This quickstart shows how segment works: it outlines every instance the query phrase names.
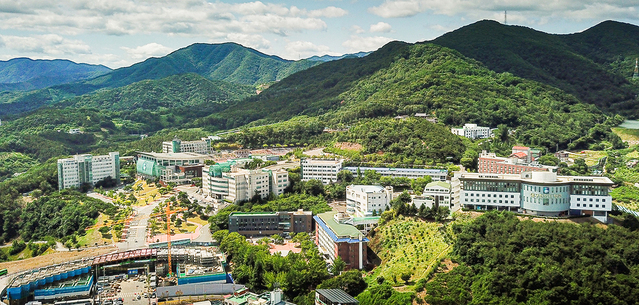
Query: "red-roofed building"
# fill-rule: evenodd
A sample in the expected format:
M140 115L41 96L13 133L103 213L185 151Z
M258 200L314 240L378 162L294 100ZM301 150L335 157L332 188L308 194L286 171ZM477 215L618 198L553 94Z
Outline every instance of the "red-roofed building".
M545 166L532 161L531 149L527 147L514 146L512 150L512 154L507 158L501 157L497 157L495 153L489 153L483 150L478 159L478 172L481 173L508 174L520 174L521 172L540 171L547 171L556 172L558 167L550 166Z

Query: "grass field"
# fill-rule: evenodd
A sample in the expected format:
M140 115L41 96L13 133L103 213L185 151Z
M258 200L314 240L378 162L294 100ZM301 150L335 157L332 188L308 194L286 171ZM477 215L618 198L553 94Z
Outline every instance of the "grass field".
M619 127L612 128L612 130L615 134L616 134L624 141L630 142L632 146L632 144L637 144L638 141L639 143L639 129L631 129Z
M605 151L601 151L585 150L584 153L576 152L578 153L571 153L570 152L569 157L574 160L582 158L584 158L588 166L592 166L596 164L599 160L601 158L607 156L607 154Z

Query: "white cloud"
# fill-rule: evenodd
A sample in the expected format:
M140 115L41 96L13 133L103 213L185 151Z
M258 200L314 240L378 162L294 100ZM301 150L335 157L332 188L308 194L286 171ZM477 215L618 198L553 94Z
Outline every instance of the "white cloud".
M368 8L369 12L378 16L386 18L393 18L410 17L426 11L443 15L464 15L474 18L484 18L498 14L497 20L503 20L503 12L507 10L509 19L512 12L521 12L519 16L515 15L513 21L534 19L538 20L544 18L552 17L567 18L576 20L589 19L628 19L639 20L638 9L639 4L636 0L629 1L603 0L541 0L535 1L513 0L494 0L490 1L480 0L386 0L380 5Z
M387 0L379 6L369 8L369 12L384 18L407 17L413 16L423 11L420 1L414 0L400 0L402 1Z
M28 31L53 32L62 35L74 35L92 33L98 33L111 35L164 34L190 36L206 36L216 38L232 33L252 34L271 33L286 35L291 32L299 32L307 30L324 30L327 26L323 18L332 18L345 16L348 12L341 8L330 6L315 10L308 10L281 4L266 3L259 1L240 3L209 2L202 0L171 1L165 0L72 0L56 2L53 5L42 0L0 0L0 29L6 29ZM42 6L36 5L39 1L43 2Z
M240 33L231 33L226 36L228 40L236 42L244 46L253 48L258 49L267 49L270 47L270 43L271 42L259 35L252 34L252 35Z
M337 53L331 52L329 47L324 45L316 45L311 42L305 41L294 41L286 43L286 48L287 58L295 58L293 59L306 58L315 55L320 55L318 56L327 55L340 55Z
M360 34L365 32L365 30L359 26L355 25L353 25L350 30L352 30L350 31L356 34Z
M380 32L387 33L391 31L392 30L392 26L390 24L383 22L379 22L375 24L372 24L370 27L370 32Z
M80 40L71 40L55 34L46 34L27 37L4 35L0 35L0 40L5 47L20 52L57 56L81 54L90 54L91 50L89 46Z
M343 9L332 6L326 8L317 10L313 10L308 13L309 18L310 17L320 17L335 18L344 16L348 14L348 11L347 11Z
M386 37L381 36L367 37L363 37L352 35L350 39L342 43L343 46L347 48L349 53L364 51L373 51L378 49L387 43L393 40L393 39Z
M129 56L134 59L146 59L150 57L160 57L166 55L174 50L170 48L157 43L150 43L145 45L134 48L122 47L121 48L126 51Z

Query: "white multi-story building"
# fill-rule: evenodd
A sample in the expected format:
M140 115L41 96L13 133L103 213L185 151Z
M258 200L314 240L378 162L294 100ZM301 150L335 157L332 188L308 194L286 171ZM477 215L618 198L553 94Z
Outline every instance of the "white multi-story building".
M107 155L93 156L89 154L76 155L72 158L58 160L58 178L59 190L72 187L78 188L84 183L88 183L92 185L105 178L110 177L120 183L120 165L118 152L111 152Z
M358 172L362 175L368 170L372 170L381 175L396 178L402 177L411 179L422 178L426 176L430 176L433 181L446 181L448 173L447 169L429 169L407 168L393 168L371 167L346 167L342 168L349 171L356 176Z
M182 141L176 137L173 141L166 141L162 143L163 153L188 153L209 154L211 146L211 138L203 138L199 141Z
M311 159L307 158L301 160L302 181L308 181L313 179L322 181L322 183L327 184L337 181L337 175L342 169L343 160L331 160Z
M417 196L413 198L413 202L418 209L423 205L429 208L438 207L442 207L444 206L453 209L452 202L451 188L451 184L445 182L439 181L435 181L430 183L426 185L423 192L421 196Z
M468 209L485 210L495 209L516 211L522 213L540 216L554 216L589 215L603 222L608 222L608 214L612 209L612 198L608 192L613 183L608 177L600 177L558 176L553 172L526 172L519 174L495 174L465 173L456 175L460 182L460 203Z
M381 186L371 185L350 185L346 187L346 201L347 207L346 211L347 213L356 217L362 217L373 216L373 210L379 215L388 208L390 208L390 201L392 200L393 192L392 187L387 187L385 188Z
M203 168L203 190L210 196L236 203L249 200L257 194L263 198L267 198L271 192L277 196L283 194L285 189L289 186L288 172L284 170L273 171L264 169L252 170L238 169L234 162L225 162Z
M494 136L490 127L485 127L477 126L477 124L466 124L461 128L451 128L452 133L457 135L472 139L484 138L488 138Z

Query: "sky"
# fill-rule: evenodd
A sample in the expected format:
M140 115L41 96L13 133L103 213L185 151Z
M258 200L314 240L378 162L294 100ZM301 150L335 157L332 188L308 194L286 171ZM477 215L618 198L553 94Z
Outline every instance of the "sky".
M23 56L35 59L68 59L79 63L102 64L111 68L128 66L151 57L159 57L194 43L212 43L235 42L270 55L276 55L286 59L297 60L316 55L336 55L375 50L393 40L416 42L433 39L447 32L483 19L504 22L504 11L509 25L520 25L551 33L565 34L582 31L605 20L615 20L639 25L639 0L366 0L254 1L212 0L0 0L0 61Z

